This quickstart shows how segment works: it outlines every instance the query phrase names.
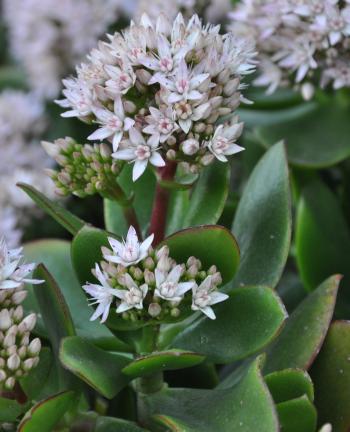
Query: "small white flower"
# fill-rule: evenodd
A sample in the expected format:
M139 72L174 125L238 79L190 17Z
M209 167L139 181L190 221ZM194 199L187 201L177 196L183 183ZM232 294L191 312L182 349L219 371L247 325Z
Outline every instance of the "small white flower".
M103 323L107 320L110 309L111 304L113 300L116 296L116 290L114 289L108 284L106 276L101 270L97 263L95 266L95 275L101 284L102 285L88 283L82 287L91 297L90 301L90 305L98 305L95 311L90 319L92 321L100 317L101 317L101 323Z
M134 308L139 309L143 309L143 300L148 292L148 288L147 284L143 284L142 286L138 287L137 285L127 272L124 276L125 283L128 289L123 290L117 289L115 290L116 294L115 295L122 301L117 308L117 313L122 313L126 311Z
M148 237L141 243L139 241L134 227L130 226L125 241L121 242L117 240L110 237L108 239L114 253L113 255L104 255L104 258L108 261L123 265L123 266L127 267L131 265L136 264L145 258L152 243L155 234L152 234Z
M161 84L171 92L168 98L168 103L175 103L184 100L198 100L202 99L203 95L197 88L210 76L208 73L200 74L196 74L192 71L190 72L184 58L179 63L179 64L172 79L166 78L161 74L155 74L153 78L150 82L158 82Z
M152 135L152 143L156 145L159 143L163 143L179 128L174 119L175 115L173 110L169 107L163 112L153 107L149 108L151 115L146 117L146 121L150 124L144 128L142 132Z
M176 302L180 302L182 299L184 294L188 291L194 286L195 282L185 282L179 283L180 278L183 272L182 266L177 265L168 273L164 272L156 268L155 271L156 284L155 295L165 300Z
M165 166L165 162L159 152L152 139L146 142L142 134L135 128L131 127L129 131L130 142L128 146L115 152L111 155L116 159L130 161L134 162L133 173L133 181L136 181L145 171L149 162L156 167L161 167Z
M237 123L226 127L223 125L219 125L215 131L214 135L211 141L209 142L208 147L215 157L222 162L227 162L226 156L232 155L241 151L245 149L244 148L234 143L234 142L240 135L242 131L243 125L242 123Z
M230 297L226 294L213 290L211 276L207 276L207 277L198 287L197 283L192 289L192 304L191 308L195 311L199 310L202 312L212 320L216 318L215 314L211 306L224 301Z
M102 140L106 138L112 138L113 148L114 151L117 151L120 142L123 136L123 131L128 131L132 125L133 126L135 122L131 118L125 117L124 107L120 96L119 95L115 98L114 105L114 113L102 107L97 107L93 110L97 120L102 126L88 137L89 140Z
M22 248L10 250L8 249L4 239L0 239L0 289L14 289L20 287L24 283L39 284L45 281L42 280L32 279L25 277L29 274L34 270L36 265L34 263L28 264L20 264L23 259Z

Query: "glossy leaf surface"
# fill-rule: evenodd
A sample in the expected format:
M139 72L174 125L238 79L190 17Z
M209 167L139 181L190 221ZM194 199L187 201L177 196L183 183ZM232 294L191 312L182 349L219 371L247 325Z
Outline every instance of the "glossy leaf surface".
M191 255L201 260L204 269L209 269L209 266L216 265L223 278L223 283L230 281L233 277L236 271L239 261L239 250L235 239L231 233L225 228L217 225L209 225L192 228L189 228L178 232L166 238L158 247L159 248L165 244L170 248L170 256L175 259L178 263L184 263Z
M61 363L67 369L84 381L104 396L111 399L124 387L125 387L130 380L127 376L122 374L121 370L130 362L130 358L116 353L110 353L98 348L84 339L77 336L64 339L62 342L59 355Z
M336 275L326 280L297 307L290 316L281 334L270 349L266 352L268 352L265 370L267 373L288 368L299 368L304 370L308 369L314 360L324 340L333 314L340 277Z
M122 372L126 375L132 377L138 377L151 374L160 371L181 369L191 367L201 363L205 360L205 357L196 353L180 350L173 349L168 351L161 352L157 352L138 358L123 368Z
M233 232L237 239L241 252L241 262L236 276L233 282L234 286L249 285L264 285L275 287L280 278L288 256L291 234L291 219L289 178L287 162L283 144L279 143L272 147L260 160L253 171L246 185L237 210L233 226Z
M203 316L196 321L188 325L185 330L174 339L172 346L190 350L205 355L212 361L218 363L225 363L244 358L255 353L271 342L278 334L287 316L283 305L274 291L266 287L244 287L233 291L229 299L213 308L217 317L213 321Z
M328 422L332 424L334 432L348 432L350 428L350 412L349 408L350 404L350 321L335 321L330 328L321 351L314 364L311 370L311 376L314 382L315 388L315 402L319 415L319 423L322 424Z

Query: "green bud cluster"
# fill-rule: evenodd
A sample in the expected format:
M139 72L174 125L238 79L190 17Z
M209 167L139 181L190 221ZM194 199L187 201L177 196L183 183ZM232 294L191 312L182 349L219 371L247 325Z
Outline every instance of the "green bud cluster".
M42 145L49 155L55 159L60 168L58 171L50 170L46 171L56 185L56 192L62 196L67 196L71 193L82 198L91 195L98 193L105 197L109 198L113 197L117 177L122 169L123 162L114 160L111 156L111 149L106 143L92 145L88 144L82 145L74 141L72 138L66 137L67 138L57 140L52 143L43 141Z
M148 256L138 264L126 267L120 264L115 264L111 262L102 261L101 266L104 273L108 278L109 285L113 288L122 289L128 289L125 279L125 274L128 273L139 288L145 284L149 287L147 294L143 301L143 309L131 309L121 314L123 318L132 322L154 320L159 322L164 321L180 320L185 318L190 310L191 299L192 297L191 292L187 292L180 302L166 300L155 295L156 285L155 269L168 274L178 263L169 256L169 250L167 246L163 246L161 249L156 251L150 248ZM191 256L186 263L181 264L182 274L178 283L193 281L200 285L210 274L212 277L212 282L213 286L218 286L222 284L222 278L215 265L211 266L208 270L203 269L201 261L195 257ZM104 255L110 255L112 252L107 248L103 247L102 251Z
M33 313L25 317L23 308L20 304L25 298L26 292L22 288L10 290L0 290L0 390L4 389L9 391L13 389L17 379L23 377L38 364L41 347L41 343L39 337L30 341L30 335L36 323L36 314Z

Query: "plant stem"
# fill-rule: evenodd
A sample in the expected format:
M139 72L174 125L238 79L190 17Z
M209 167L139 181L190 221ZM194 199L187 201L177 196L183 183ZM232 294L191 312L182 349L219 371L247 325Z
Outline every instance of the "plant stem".
M168 208L170 193L169 189L162 187L161 184L157 183L154 202L152 212L150 227L150 233L154 233L154 247L158 244L164 239ZM158 171L161 180L166 181L172 181L174 178L177 166L176 162L170 161L163 168L159 168Z

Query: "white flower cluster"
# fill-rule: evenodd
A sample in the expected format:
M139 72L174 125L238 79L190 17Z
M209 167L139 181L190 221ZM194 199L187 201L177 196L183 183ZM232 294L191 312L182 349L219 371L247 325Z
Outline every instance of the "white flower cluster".
M61 0L58 5L55 0L4 0L3 4L5 19L9 29L11 46L14 57L23 65L28 75L32 87L43 97L50 99L57 96L61 88L60 80L65 75L76 65L96 43L99 37L106 32L108 26L116 21L120 0Z
M100 42L98 48L93 50L88 57L88 62L77 67L77 76L65 80L64 99L57 102L67 110L62 116L75 117L98 124L99 128L89 136L89 140L109 140L113 146L113 158L134 162L133 179L137 181L149 163L157 167L164 167L166 159L181 162L186 161L188 168L195 171L201 166L208 164L216 157L225 162L230 155L242 150L235 142L242 132L242 124L233 116L230 125L216 127L217 118L233 113L243 99L241 89L245 87L241 82L243 76L254 71L254 53L252 45L244 38L238 38L232 33L220 35L220 26L202 25L198 16L194 15L186 25L183 16L179 13L172 26L164 15L160 16L154 26L147 15L143 15L140 24L131 23L130 27L121 34L116 32L107 43Z
M53 192L52 184L41 172L42 168L50 162L39 144L39 137L45 126L43 107L34 95L14 90L8 90L0 93L0 150L1 154L0 161L0 237L4 236L15 247L20 237L18 227L19 221L23 222L23 212L18 211L33 206L32 202L21 190L16 187L16 183L20 181L32 184L52 196Z
M15 384L17 378L24 376L27 372L37 365L39 358L38 356L41 348L40 340L36 338L30 341L30 334L36 323L36 315L33 313L25 317L21 304L27 295L27 291L24 288L24 283L32 283L37 284L43 282L38 280L27 278L28 274L32 272L35 266L34 264L22 264L23 257L21 253L21 249L9 250L4 240L0 238L0 390L12 390Z
M100 284L86 284L83 288L91 296L91 305L97 305L91 321L101 317L102 324L107 320L112 304L116 305L116 312L122 314L123 318L132 321L144 321L183 318L186 310L201 311L211 319L215 319L215 314L211 306L227 299L227 295L218 291L216 287L222 283L221 276L214 265L207 271L202 270L200 261L194 257L190 257L186 264L178 264L169 257L169 250L166 245L154 252L152 248L153 234L140 243L134 228L130 227L124 243L109 237L109 242L112 250L103 247L104 260L101 264L101 268L97 263L93 272ZM192 296L187 295L192 291Z
M350 86L350 0L242 0L231 14L232 22L231 29L243 35L253 35L260 55L260 75L255 81L256 85L268 86L268 92L272 93L278 86L288 85L292 79L300 87L305 98L312 97L314 84L324 87L330 84L336 89Z

